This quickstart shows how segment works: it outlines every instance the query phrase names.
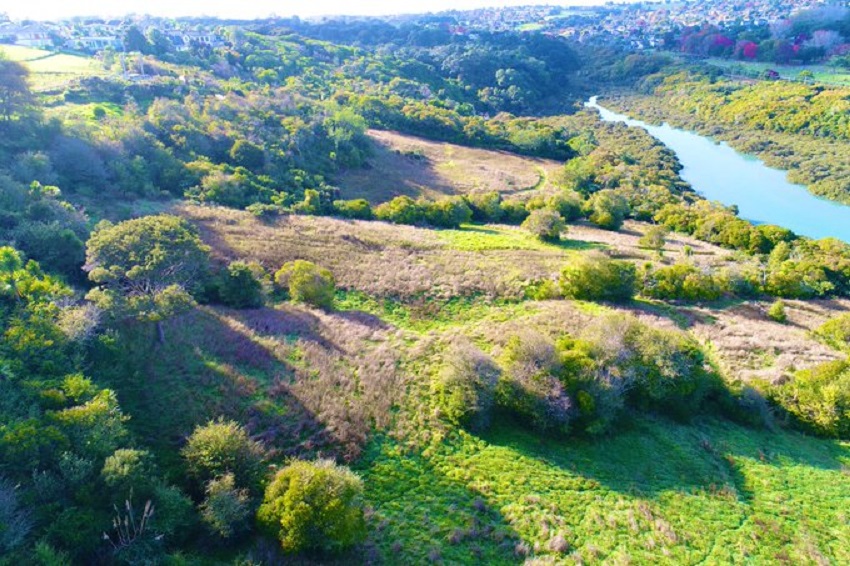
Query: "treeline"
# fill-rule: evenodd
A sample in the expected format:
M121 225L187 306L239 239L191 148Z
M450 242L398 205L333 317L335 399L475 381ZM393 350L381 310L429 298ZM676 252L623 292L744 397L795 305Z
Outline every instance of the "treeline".
M679 47L682 52L694 55L752 60L781 64L799 63L808 64L833 57L847 54L850 37L850 11L845 7L825 6L799 12L789 18L761 26L726 26L722 28L711 26L694 26L683 29L677 38L669 33L668 38Z

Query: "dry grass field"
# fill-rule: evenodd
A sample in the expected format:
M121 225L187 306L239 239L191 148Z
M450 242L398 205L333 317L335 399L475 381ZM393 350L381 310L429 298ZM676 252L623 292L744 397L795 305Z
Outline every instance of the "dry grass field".
M530 326L549 334L577 333L599 313L609 310L628 312L656 326L677 327L690 333L708 347L729 378L744 380L763 379L774 381L793 371L841 356L812 338L809 332L831 317L850 308L848 301L787 301L788 322L780 325L766 315L770 302L746 301L708 305L638 302L630 306L603 306L565 301L527 301L516 307L500 307L491 301L518 301L531 282L556 278L560 270L576 254L595 249L640 263L659 259L636 243L648 225L630 220L621 232L611 232L585 225L572 225L560 245L539 242L519 228L499 225L467 226L459 230L435 230L377 222L349 221L323 217L288 216L269 223L257 219L247 213L221 208L182 205L176 210L197 225L219 261L242 259L258 261L272 272L287 261L306 259L331 268L341 288L379 301L352 303L351 308L364 309L381 316L391 313L393 323L416 329L451 328L478 341L498 345L507 337ZM674 234L669 241L662 262L671 263L682 257L681 247L688 244L694 248L693 262L721 266L731 262L730 251ZM473 301L447 310L444 303L465 298ZM386 299L394 303L392 310L384 304Z
M369 160L369 168L351 170L339 176L336 181L346 199L364 198L374 203L384 202L400 195L433 197L468 193L479 190L509 194L544 187L550 177L562 164L556 161L524 157L506 152L478 149L442 142L436 142L388 131L370 130L368 134L373 142L374 154Z

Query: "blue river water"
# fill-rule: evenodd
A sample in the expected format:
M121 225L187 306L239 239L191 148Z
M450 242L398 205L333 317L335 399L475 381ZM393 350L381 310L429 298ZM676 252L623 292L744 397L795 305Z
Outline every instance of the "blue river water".
M598 110L603 121L624 123L630 126L641 127L676 153L683 167L680 176L691 185L696 192L707 199L737 206L741 217L757 223L775 224L792 230L798 234L815 238L834 237L850 243L850 207L819 198L808 192L805 187L790 183L786 177L786 172L768 167L757 158L739 153L723 142L719 143L709 138L664 124L655 126L609 110L599 105L595 96L584 105Z

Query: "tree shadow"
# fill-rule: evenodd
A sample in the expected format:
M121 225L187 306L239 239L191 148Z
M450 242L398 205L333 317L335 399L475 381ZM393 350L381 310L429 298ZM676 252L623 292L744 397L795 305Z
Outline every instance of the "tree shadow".
M498 509L487 504L485 497L461 480L446 474L445 470L414 450L408 451L389 438L381 437L370 443L365 455L354 468L366 478L366 501L370 508L370 541L389 564L417 564L434 563L459 564L477 561L486 564L510 562L520 541L519 536Z
M571 437L567 443L562 438L542 437L524 429L511 420L498 423L481 438L488 443L509 448L520 454L593 480L615 491L641 497L656 498L665 492L702 493L750 504L754 494L738 460L745 458L775 467L792 464L827 470L842 470L840 458L850 456L847 449L825 443L812 444L809 437L790 432L780 435L770 431L746 428L729 422L708 418L699 419L687 425L655 416L640 416L622 422L616 433L598 438Z
M319 454L341 455L337 439L324 421L302 402L292 387L301 374L296 363L297 348L287 349L286 341L267 342L258 338L284 335L294 343L300 340L310 341L327 350L336 350L337 346L321 336L320 323L311 313L263 309L256 311L228 311L200 308L165 322L166 343L158 345L149 325L133 324L121 329L121 348L97 347L94 353L95 370L105 384L115 390L121 407L131 418L127 424L136 436L155 451L162 466L176 474L180 471L179 449L196 426L220 417L235 420L245 425L252 436L263 441L279 456L314 457Z

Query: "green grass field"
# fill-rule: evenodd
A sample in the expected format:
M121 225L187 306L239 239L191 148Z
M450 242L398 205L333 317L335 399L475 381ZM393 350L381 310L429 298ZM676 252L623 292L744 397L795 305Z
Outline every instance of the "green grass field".
M500 422L483 438L460 433L419 456L406 453L389 441L375 442L362 468L374 514L375 542L388 560L412 564L428 563L440 557L445 563L521 563L529 555L546 558L546 563L665 564L847 563L850 559L850 478L850 445L805 437L797 434L753 430L714 420L685 425L659 419L639 418L611 437L597 440L539 438L508 422Z
M815 82L829 85L844 86L850 86L850 72L824 65L778 65L767 63L743 61L733 61L715 58L710 58L705 61L714 66L737 73L759 75L769 69L775 70L783 79L792 80L797 80L801 71L809 71L813 73Z
M83 76L97 76L107 74L99 62L92 58L18 46L1 46L0 51L10 59L24 63L30 70L33 89L37 91L51 90L62 86L75 78Z

